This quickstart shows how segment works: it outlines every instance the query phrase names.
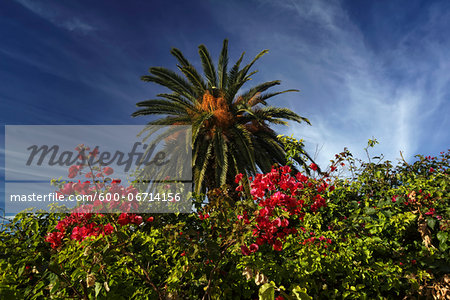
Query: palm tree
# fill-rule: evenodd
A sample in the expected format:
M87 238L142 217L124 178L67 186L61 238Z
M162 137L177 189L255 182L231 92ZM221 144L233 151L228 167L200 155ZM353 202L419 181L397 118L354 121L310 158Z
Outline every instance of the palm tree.
M137 106L142 108L132 114L132 116L162 115L166 116L152 121L148 125L192 125L193 164L194 186L197 193L229 183L233 183L235 173L241 173L252 177L257 171L268 172L274 163L286 164L285 151L275 132L270 128L269 124L287 124L286 120L310 123L306 118L300 116L289 109L267 105L267 100L275 96L288 92L299 92L293 89L278 92L266 93L268 89L280 84L280 80L270 81L255 86L240 94L241 87L258 71L249 72L254 63L269 51L263 50L248 64L241 68L244 52L234 65L228 71L228 40L224 39L216 70L206 46L202 45L198 47L204 75L203 77L183 55L180 50L173 48L170 53L178 60L178 68L182 75L162 67L153 67L149 69L150 75L141 76L142 81L154 82L169 89L171 93L158 94L156 99L139 102ZM305 161L298 157L298 162L305 165Z

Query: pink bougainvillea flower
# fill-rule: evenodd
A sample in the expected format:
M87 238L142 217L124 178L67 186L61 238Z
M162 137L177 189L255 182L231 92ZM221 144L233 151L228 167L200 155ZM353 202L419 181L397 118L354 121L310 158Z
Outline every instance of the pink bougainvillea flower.
M275 218L277 219L273 220L272 224L276 227L280 227L282 223L280 219L281 218Z
M64 184L64 187L59 191L63 194L66 195L73 194L74 192L73 187L73 183L68 183Z
M68 176L69 178L73 178L77 176L80 169L80 166L78 165L74 165L69 168L69 172Z
M110 167L107 167L103 168L103 173L108 176L112 174L113 174L114 170Z
M98 147L94 148L94 150L88 153L92 156L95 157L97 156L99 152Z

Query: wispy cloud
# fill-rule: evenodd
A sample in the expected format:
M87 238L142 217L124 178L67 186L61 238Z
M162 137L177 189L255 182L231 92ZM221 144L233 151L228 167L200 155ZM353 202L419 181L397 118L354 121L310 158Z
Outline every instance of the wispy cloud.
M59 27L63 28L67 30L82 33L87 33L95 30L95 27L83 20L74 16L70 16L66 14L55 6L49 6L45 5L41 2L34 1L30 0L16 0L17 2L37 15L49 21L55 25Z
M285 132L305 139L310 152L314 153L316 147L320 149L317 160L324 165L346 146L361 158L368 139L375 137L381 142L374 151L383 153L387 159L394 160L400 157L399 150L408 158L416 154L424 140L429 138L430 127L436 127L436 117L449 90L449 61L444 50L449 46L448 41L436 41L436 30L442 30L448 21L438 8L431 8L419 23L412 24L409 32L385 47L387 51L377 51L368 44L366 34L352 21L347 12L338 2L320 1L258 1L261 9L278 11L278 26L271 22L262 22L253 16L249 18L241 18L234 15L234 20L245 19L245 24L235 22L231 24L230 32L239 32L248 47L261 46L270 48L275 62L263 62L265 77L270 78L279 73L283 73L284 87L299 87L303 91L298 102L298 95L288 95L290 108L311 119L312 127L293 125Z

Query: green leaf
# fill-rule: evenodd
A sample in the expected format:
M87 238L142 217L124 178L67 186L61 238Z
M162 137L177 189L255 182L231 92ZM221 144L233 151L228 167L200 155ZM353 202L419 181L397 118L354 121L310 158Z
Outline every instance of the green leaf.
M95 282L95 297L97 297L100 292L102 288L102 284L99 282Z
M446 232L440 231L437 235L437 237L441 243L445 244L448 239L448 233Z
M18 276L21 276L23 273L25 269L25 264L22 264L19 268L18 272Z
M432 229L434 229L436 222L436 220L432 218L427 218L427 222L428 226Z
M271 283L266 283L260 287L258 295L259 295L259 300L273 300L275 296L275 288L273 284Z
M307 294L307 290L300 287L301 286L296 286L292 291L297 300L309 300L313 298Z

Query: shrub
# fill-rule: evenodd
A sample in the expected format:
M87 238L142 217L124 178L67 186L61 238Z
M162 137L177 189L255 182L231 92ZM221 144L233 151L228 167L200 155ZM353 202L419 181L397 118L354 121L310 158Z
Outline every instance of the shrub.
M450 263L448 254L450 221L449 196L449 152L433 157L418 156L414 163L401 162L396 166L379 158L371 158L366 162L354 159L349 151L337 155L325 172L311 165L312 175L293 172L290 166L274 166L271 172L258 175L244 183L245 177L237 173L238 193L226 186L210 191L206 200L202 196L194 200L195 210L189 214L86 214L61 212L56 206L52 214L28 211L16 216L1 232L0 289L5 298L39 298L158 299L237 299L264 299L357 298L445 297L449 295ZM284 139L289 148L288 155L301 155L301 151L295 152L295 139ZM248 183L250 193L245 192Z

